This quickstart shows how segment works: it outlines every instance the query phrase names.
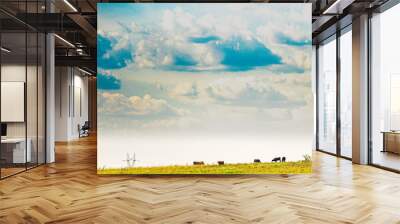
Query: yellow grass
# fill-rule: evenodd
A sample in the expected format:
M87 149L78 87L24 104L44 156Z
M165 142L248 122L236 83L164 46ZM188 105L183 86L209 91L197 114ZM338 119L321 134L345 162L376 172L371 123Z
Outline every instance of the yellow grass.
M307 160L294 162L270 163L272 162L264 163L250 163L236 164L214 165L197 165L177 166L179 165L171 166L147 167L140 167L126 168L120 169L116 168L98 169L97 172L99 174L295 174L312 173L312 165L311 161Z

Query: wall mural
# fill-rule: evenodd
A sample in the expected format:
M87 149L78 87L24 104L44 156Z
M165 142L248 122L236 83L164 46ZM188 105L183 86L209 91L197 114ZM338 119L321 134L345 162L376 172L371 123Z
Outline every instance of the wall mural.
M158 3L143 4L125 3L100 3L98 7L98 156L98 174L231 174L310 173L313 133L313 99L311 75L311 4L222 3L218 4Z

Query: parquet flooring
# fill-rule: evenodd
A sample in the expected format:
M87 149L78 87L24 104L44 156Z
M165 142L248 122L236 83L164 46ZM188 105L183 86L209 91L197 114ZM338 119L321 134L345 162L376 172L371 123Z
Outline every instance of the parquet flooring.
M318 152L313 154L314 174L310 175L215 176L139 176L96 176L96 138L91 137L66 144L56 144L56 163L43 166L4 180L0 181L0 223L144 223L318 223L364 223L379 224L400 223L400 175L372 167L355 165L348 161Z
M11 167L13 168L1 168L1 173L2 177L6 177L20 172L25 171L25 167L21 168L15 168Z

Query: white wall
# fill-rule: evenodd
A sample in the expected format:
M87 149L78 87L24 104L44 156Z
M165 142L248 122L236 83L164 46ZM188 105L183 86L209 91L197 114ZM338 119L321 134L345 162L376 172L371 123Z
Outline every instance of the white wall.
M1 82L22 82L26 83L26 71L29 75L36 74L36 66L29 66L25 67L25 64L21 65L22 64L3 64L1 67ZM7 130L9 137L25 137L25 128L26 122L7 122L8 125ZM27 88L27 106L30 106L36 108L36 88ZM27 109L28 115L27 113L28 123L28 137L31 132L29 132L30 128L36 129L36 113L32 113L32 108L29 109L31 110ZM36 80L30 80L28 76L28 82L30 86L36 86ZM0 108L3 110L7 110L7 108ZM35 104L31 105L32 101Z
M78 129L77 127L79 123L81 126L86 122L84 121L88 121L88 78L85 76L81 76L80 72L77 76L75 72L74 79L74 97L73 95L74 101L74 108L72 108L73 113L72 114L71 127L72 126L71 134L74 138L79 137Z
M21 114L26 112L26 120L19 122L7 122L7 137L12 138L19 138L27 136L30 141L30 146L32 153L32 161L36 162L37 157L39 159L38 163L44 163L45 155L44 157L45 143L45 132L44 128L45 124L44 115L45 98L44 81L43 82L44 75L40 66L40 67L28 65L26 68L25 64L11 63L13 64L3 64L1 67L2 82L22 82L26 83L26 107L24 102L22 108L19 108ZM6 111L11 109L3 106L1 109L3 113L5 112L12 113L16 113L16 111ZM8 98L7 95L2 95L2 98ZM20 90L20 94L24 94L24 90ZM3 89L2 92L4 94Z
M2 81L20 81L25 82L25 76L26 72L25 69L25 64L21 65L15 64L1 65L2 73ZM29 69L30 69L29 65L28 68Z
M68 94L69 90L70 80L69 72L69 68L65 67L56 67L55 70L55 141L68 141L68 131L69 127L68 123L69 111L69 102L68 104L69 98Z
M81 72L75 68L69 67L56 67L56 78L55 109L55 118L56 122L55 141L67 141L79 138L78 125L83 125L88 119L88 78Z

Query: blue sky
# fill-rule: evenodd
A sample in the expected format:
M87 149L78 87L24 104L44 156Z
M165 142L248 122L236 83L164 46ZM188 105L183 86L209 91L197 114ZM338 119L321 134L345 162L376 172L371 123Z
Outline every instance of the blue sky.
M311 68L311 13L309 4L128 4L124 3L114 4L99 3L98 22L98 68L99 106L100 118L131 131L157 131L166 129L183 131L189 128L194 132L204 132L209 125L227 121L238 130L252 127L252 132L262 132L270 128L271 122L282 121L299 120L303 117L311 118L303 112L312 110L312 100L310 72ZM248 122L244 128L237 117L247 118ZM260 124L260 115L264 120L264 125Z

